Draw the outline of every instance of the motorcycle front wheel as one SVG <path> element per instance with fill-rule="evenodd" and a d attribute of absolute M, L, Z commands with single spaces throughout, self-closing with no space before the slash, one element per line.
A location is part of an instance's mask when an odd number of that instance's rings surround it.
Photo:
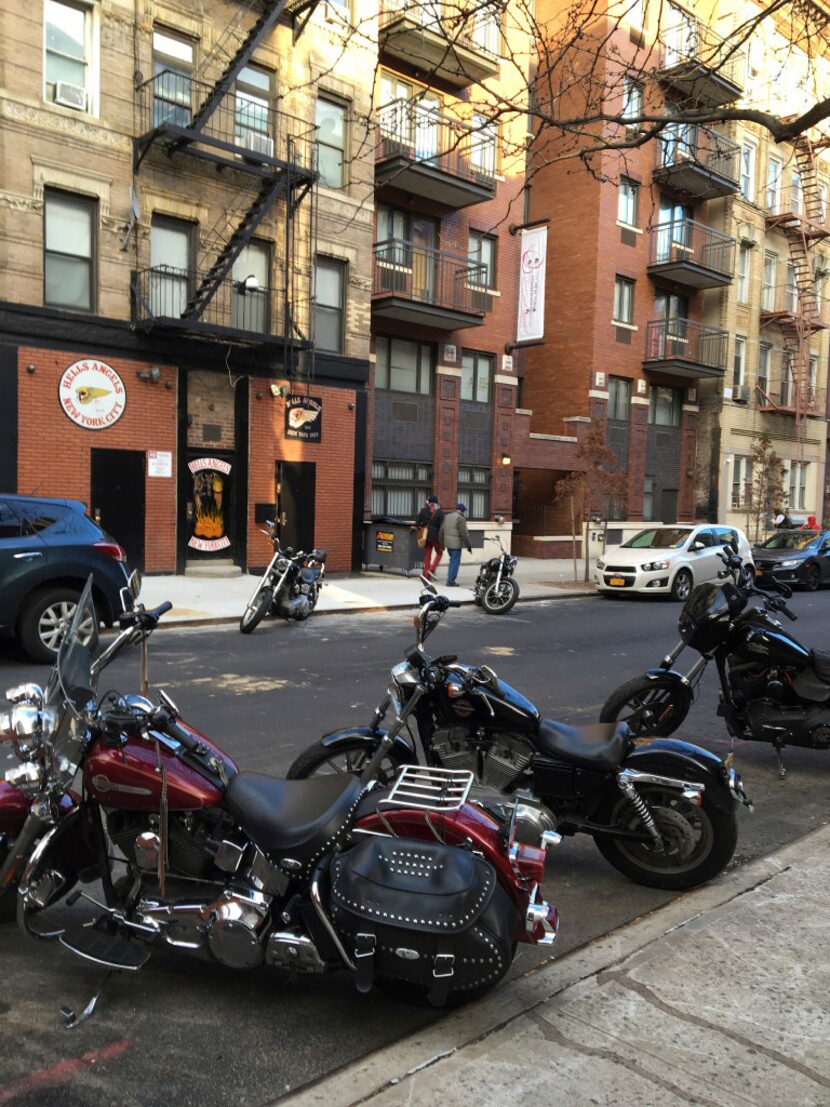
<path fill-rule="evenodd" d="M 499 584 L 493 583 L 482 594 L 482 605 L 487 614 L 502 615 L 512 609 L 519 597 L 519 587 L 516 581 L 510 577 L 502 580 Z"/>
<path fill-rule="evenodd" d="M 691 705 L 691 696 L 675 679 L 657 677 L 653 679 L 639 677 L 625 683 L 611 693 L 601 709 L 599 721 L 604 723 L 617 722 L 626 722 L 636 737 L 652 736 L 664 737 L 673 733 L 684 721 Z"/>
<path fill-rule="evenodd" d="M 262 620 L 270 609 L 273 601 L 273 590 L 267 587 L 258 589 L 247 606 L 240 621 L 240 631 L 244 634 L 251 633 Z"/>
<path fill-rule="evenodd" d="M 737 820 L 734 808 L 728 813 L 715 809 L 704 791 L 700 807 L 677 791 L 658 785 L 637 785 L 638 792 L 648 805 L 665 844 L 665 850 L 658 850 L 651 840 L 617 838 L 600 834 L 594 836 L 598 849 L 613 867 L 636 882 L 646 886 L 672 890 L 688 889 L 704 883 L 722 871 L 733 856 L 737 842 Z M 643 832 L 641 820 L 626 798 L 615 790 L 597 815 L 607 825 L 631 832 Z"/>
<path fill-rule="evenodd" d="M 366 740 L 357 738 L 352 741 L 343 742 L 332 752 L 319 743 L 308 748 L 290 766 L 287 773 L 287 779 L 306 779 L 313 776 L 343 774 L 359 775 L 368 761 L 373 755 L 374 749 L 366 744 Z M 375 776 L 381 785 L 391 784 L 396 778 L 403 763 L 391 751 L 379 765 Z"/>

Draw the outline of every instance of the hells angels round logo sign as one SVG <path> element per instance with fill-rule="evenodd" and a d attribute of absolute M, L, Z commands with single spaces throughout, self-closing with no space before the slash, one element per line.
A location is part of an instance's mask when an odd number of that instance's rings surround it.
<path fill-rule="evenodd" d="M 64 371 L 59 384 L 59 401 L 66 415 L 76 424 L 86 429 L 95 430 L 105 429 L 116 423 L 125 410 L 126 398 L 125 386 L 117 371 L 106 363 L 92 359 L 74 362 Z"/>

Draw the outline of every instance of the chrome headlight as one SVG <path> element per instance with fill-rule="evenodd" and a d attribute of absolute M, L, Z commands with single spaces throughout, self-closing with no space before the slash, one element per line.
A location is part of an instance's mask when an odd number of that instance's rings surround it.
<path fill-rule="evenodd" d="M 602 571 L 605 567 L 605 563 L 604 560 L 600 558 L 596 562 L 596 568 Z"/>
<path fill-rule="evenodd" d="M 665 570 L 669 568 L 672 562 L 668 559 L 664 559 L 642 564 L 641 567 L 642 571 L 656 571 Z"/>
<path fill-rule="evenodd" d="M 280 573 L 284 573 L 288 569 L 289 565 L 289 561 L 284 558 L 279 558 L 276 564 L 276 570 Z"/>
<path fill-rule="evenodd" d="M 27 704 L 17 704 L 11 709 L 10 718 L 12 735 L 11 739 L 18 757 L 22 760 L 27 760 L 40 748 L 42 741 L 42 722 L 41 713 L 37 707 Z"/>
<path fill-rule="evenodd" d="M 418 683 L 419 677 L 417 672 L 414 667 L 407 662 L 401 662 L 392 668 L 390 676 L 393 682 L 400 687 L 405 688 L 410 688 Z"/>
<path fill-rule="evenodd" d="M 42 706 L 43 698 L 43 693 L 42 689 L 38 684 L 32 683 L 25 683 L 6 690 L 5 695 L 8 702 L 14 704 L 25 703 L 29 703 L 38 707 Z"/>
<path fill-rule="evenodd" d="M 787 559 L 777 563 L 776 568 L 784 569 L 795 568 L 801 564 L 800 560 L 796 559 Z"/>

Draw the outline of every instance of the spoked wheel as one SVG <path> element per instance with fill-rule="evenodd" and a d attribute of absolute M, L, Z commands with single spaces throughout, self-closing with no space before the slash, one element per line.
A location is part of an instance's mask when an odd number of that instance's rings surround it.
<path fill-rule="evenodd" d="M 52 664 L 56 659 L 60 644 L 74 617 L 80 593 L 72 588 L 54 587 L 37 592 L 22 611 L 19 628 L 20 637 L 24 652 L 34 660 Z M 95 629 L 92 617 L 88 617 L 80 626 L 81 640 L 87 640 Z"/>
<path fill-rule="evenodd" d="M 519 587 L 515 579 L 510 578 L 502 580 L 499 584 L 493 583 L 485 590 L 482 596 L 482 605 L 485 611 L 490 614 L 503 614 L 509 611 L 515 604 L 519 597 Z"/>
<path fill-rule="evenodd" d="M 681 602 L 685 602 L 688 598 L 692 590 L 693 582 L 691 573 L 686 569 L 680 569 L 676 574 L 671 587 L 671 595 L 674 600 Z"/>
<path fill-rule="evenodd" d="M 600 715 L 600 722 L 626 722 L 636 737 L 664 737 L 673 733 L 683 723 L 691 704 L 691 694 L 674 680 L 658 677 L 652 680 L 641 677 L 623 684 L 610 695 L 603 706 Z"/>
<path fill-rule="evenodd" d="M 665 844 L 665 850 L 658 850 L 651 839 L 628 839 L 597 835 L 595 839 L 598 849 L 614 868 L 640 884 L 665 889 L 684 889 L 694 887 L 710 879 L 723 870 L 733 855 L 737 841 L 737 822 L 734 809 L 727 813 L 716 810 L 704 791 L 701 806 L 683 798 L 678 791 L 657 785 L 638 785 L 637 790 L 648 805 Z M 626 798 L 614 793 L 599 816 L 609 825 L 631 832 L 643 833 L 642 822 Z"/>
<path fill-rule="evenodd" d="M 273 600 L 273 589 L 265 587 L 258 590 L 249 602 L 240 621 L 240 631 L 245 634 L 252 632 L 270 610 Z"/>
<path fill-rule="evenodd" d="M 287 779 L 305 779 L 313 776 L 345 774 L 359 775 L 374 753 L 374 748 L 363 739 L 355 738 L 354 742 L 341 744 L 336 751 L 329 751 L 321 743 L 311 747 L 302 753 L 288 769 Z M 391 751 L 383 760 L 377 770 L 377 778 L 381 785 L 390 784 L 395 780 L 403 763 Z"/>

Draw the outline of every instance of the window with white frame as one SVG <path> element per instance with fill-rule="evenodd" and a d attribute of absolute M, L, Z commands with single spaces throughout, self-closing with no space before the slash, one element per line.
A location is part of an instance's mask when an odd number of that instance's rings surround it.
<path fill-rule="evenodd" d="M 804 510 L 806 502 L 806 490 L 808 478 L 809 462 L 791 461 L 786 468 L 785 483 L 788 490 L 788 507 L 792 510 Z"/>
<path fill-rule="evenodd" d="M 318 168 L 320 175 L 320 183 L 331 188 L 343 188 L 345 184 L 346 116 L 346 105 L 320 95 L 317 100 L 316 112 Z"/>
<path fill-rule="evenodd" d="M 754 143 L 744 141 L 741 148 L 740 191 L 743 197 L 749 201 L 754 201 L 755 195 L 755 171 L 757 150 Z"/>
<path fill-rule="evenodd" d="M 761 302 L 761 310 L 770 312 L 775 310 L 775 286 L 777 267 L 777 254 L 767 252 L 764 256 L 763 276 Z"/>
<path fill-rule="evenodd" d="M 753 467 L 751 458 L 736 456 L 733 460 L 732 485 L 732 498 L 731 505 L 733 509 L 741 509 L 749 505 L 752 497 L 752 479 Z"/>
<path fill-rule="evenodd" d="M 274 149 L 270 121 L 271 74 L 267 71 L 249 64 L 241 70 L 237 78 L 235 88 L 235 142 L 240 146 L 268 156 L 273 156 Z"/>
<path fill-rule="evenodd" d="M 397 338 L 379 337 L 376 341 L 376 360 L 375 387 L 381 389 L 430 395 L 435 359 L 435 349 L 430 345 Z"/>
<path fill-rule="evenodd" d="M 494 359 L 492 355 L 485 354 L 468 351 L 463 351 L 462 360 L 462 371 L 460 395 L 460 399 L 486 403 L 490 402 L 491 383 L 493 375 Z"/>
<path fill-rule="evenodd" d="M 767 173 L 765 193 L 765 207 L 772 214 L 780 213 L 781 196 L 782 162 L 779 158 L 769 157 L 767 165 Z"/>
<path fill-rule="evenodd" d="M 471 265 L 484 267 L 479 272 L 471 275 L 471 284 L 491 289 L 495 289 L 496 279 L 496 250 L 497 238 L 477 231 L 471 230 L 469 234 L 468 245 L 468 255 Z"/>
<path fill-rule="evenodd" d="M 796 280 L 794 265 L 790 262 L 787 265 L 787 280 L 785 292 L 786 298 L 786 309 L 792 314 L 797 314 L 798 310 L 798 288 Z"/>
<path fill-rule="evenodd" d="M 633 227 L 637 225 L 639 194 L 639 184 L 625 177 L 621 177 L 618 189 L 618 209 L 617 218 L 619 222 Z"/>
<path fill-rule="evenodd" d="M 458 472 L 458 483 L 457 488 L 458 502 L 466 503 L 468 507 L 468 518 L 473 519 L 485 519 L 489 517 L 489 505 L 490 471 L 488 467 L 460 466 Z"/>
<path fill-rule="evenodd" d="M 267 243 L 251 241 L 243 248 L 233 265 L 232 274 L 232 324 L 234 328 L 257 333 L 267 333 L 269 329 L 270 283 L 270 249 Z"/>
<path fill-rule="evenodd" d="M 151 263 L 150 286 L 150 309 L 153 317 L 180 318 L 186 307 L 191 285 L 191 268 L 194 233 L 193 225 L 184 221 L 164 216 L 153 216 L 151 223 L 150 250 Z"/>
<path fill-rule="evenodd" d="M 738 265 L 737 297 L 738 303 L 747 303 L 749 300 L 749 277 L 752 247 L 747 244 L 742 243 L 739 250 Z"/>
<path fill-rule="evenodd" d="M 614 322 L 632 325 L 634 316 L 634 299 L 635 281 L 618 275 L 615 280 L 613 315 Z"/>
<path fill-rule="evenodd" d="M 487 6 L 482 5 L 475 14 L 472 31 L 472 40 L 478 48 L 494 57 L 498 57 L 500 53 L 500 17 L 498 12 Z"/>
<path fill-rule="evenodd" d="M 735 335 L 734 343 L 733 380 L 733 387 L 738 388 L 744 385 L 746 368 L 746 336 Z"/>
<path fill-rule="evenodd" d="M 782 406 L 787 407 L 793 404 L 795 399 L 794 386 L 794 369 L 792 355 L 790 351 L 786 350 L 782 352 L 782 377 L 780 393 L 780 402 Z"/>
<path fill-rule="evenodd" d="M 810 354 L 808 360 L 808 403 L 814 403 L 815 397 L 817 379 L 818 361 L 818 356 L 814 354 Z"/>
<path fill-rule="evenodd" d="M 60 307 L 80 311 L 93 311 L 95 307 L 94 252 L 98 200 L 48 189 L 44 192 L 44 302 L 45 306 Z"/>
<path fill-rule="evenodd" d="M 473 168 L 477 173 L 491 177 L 496 174 L 497 160 L 496 154 L 497 148 L 497 126 L 494 120 L 489 120 L 482 114 L 474 113 L 472 119 L 472 127 L 470 139 L 470 161 Z"/>
<path fill-rule="evenodd" d="M 649 401 L 649 423 L 653 425 L 670 426 L 680 426 L 682 409 L 683 393 L 681 389 L 669 386 L 657 385 L 650 388 Z"/>
<path fill-rule="evenodd" d="M 193 41 L 164 29 L 155 29 L 153 33 L 153 126 L 160 126 L 165 123 L 176 126 L 187 127 L 191 121 L 193 72 L 195 49 Z"/>
<path fill-rule="evenodd" d="M 372 486 L 371 509 L 373 515 L 386 515 L 407 519 L 414 519 L 427 497 L 432 491 L 432 466 L 426 463 L 376 459 L 372 463 Z"/>
<path fill-rule="evenodd" d="M 622 421 L 628 423 L 630 415 L 631 380 L 610 375 L 609 380 L 609 392 L 607 416 L 608 420 Z"/>
<path fill-rule="evenodd" d="M 346 272 L 345 262 L 332 258 L 318 256 L 315 260 L 314 285 L 315 293 L 314 316 L 314 334 L 315 346 L 322 350 L 338 353 L 343 353 L 345 304 Z"/>
<path fill-rule="evenodd" d="M 644 28 L 645 18 L 645 0 L 629 0 L 626 13 L 627 20 L 631 26 L 640 29 Z"/>
<path fill-rule="evenodd" d="M 759 346 L 759 353 L 757 379 L 758 386 L 765 395 L 761 399 L 762 401 L 767 398 L 769 390 L 769 381 L 772 351 L 772 346 L 768 343 L 761 343 Z"/>
<path fill-rule="evenodd" d="M 797 214 L 803 213 L 803 190 L 801 176 L 799 172 L 795 170 L 791 172 L 790 181 L 790 199 L 789 210 Z"/>
<path fill-rule="evenodd" d="M 825 180 L 819 180 L 817 188 L 818 198 L 818 220 L 821 225 L 826 225 L 827 211 L 828 185 Z"/>
<path fill-rule="evenodd" d="M 621 121 L 625 123 L 630 120 L 635 121 L 643 112 L 643 84 L 633 77 L 625 76 L 623 82 L 623 100 L 621 112 Z"/>
<path fill-rule="evenodd" d="M 93 11 L 87 4 L 62 2 L 62 0 L 45 0 L 44 9 L 44 94 L 46 99 L 80 110 L 91 110 L 92 86 L 94 73 L 92 65 Z"/>

